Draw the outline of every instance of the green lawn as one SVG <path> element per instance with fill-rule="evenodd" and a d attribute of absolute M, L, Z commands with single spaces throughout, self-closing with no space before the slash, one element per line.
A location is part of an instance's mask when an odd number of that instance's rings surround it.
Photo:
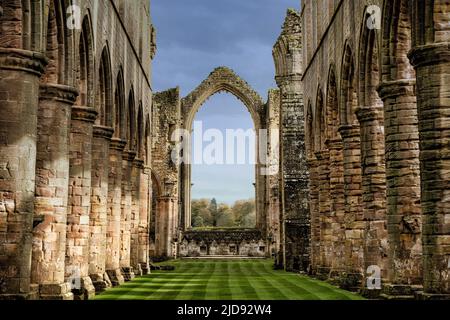
<path fill-rule="evenodd" d="M 138 278 L 119 287 L 110 289 L 95 298 L 97 300 L 234 300 L 353 300 L 362 299 L 362 297 L 335 287 L 327 283 L 296 274 L 272 270 L 272 260 L 179 260 L 166 263 L 176 267 L 175 271 L 155 271 L 150 275 Z"/>

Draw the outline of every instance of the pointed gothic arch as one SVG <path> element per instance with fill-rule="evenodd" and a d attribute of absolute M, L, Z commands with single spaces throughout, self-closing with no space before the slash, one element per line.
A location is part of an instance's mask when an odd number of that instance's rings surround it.
<path fill-rule="evenodd" d="M 254 125 L 256 140 L 256 150 L 255 154 L 259 155 L 259 132 L 262 127 L 262 121 L 261 117 L 264 115 L 264 102 L 258 93 L 245 81 L 241 78 L 232 70 L 226 67 L 219 67 L 214 70 L 198 87 L 187 96 L 181 100 L 182 116 L 184 124 L 184 128 L 188 132 L 192 132 L 192 127 L 195 116 L 198 111 L 208 98 L 219 92 L 227 92 L 233 95 L 243 103 L 251 115 Z M 188 230 L 191 226 L 191 164 L 184 163 L 181 169 L 181 196 L 184 207 L 184 224 L 183 228 Z M 255 198 L 257 217 L 257 221 L 264 221 L 258 218 L 258 214 L 263 214 L 260 202 L 260 198 L 262 198 L 261 189 L 262 176 L 260 174 L 260 165 L 255 165 L 255 177 L 256 181 L 255 186 Z M 183 149 L 184 158 L 190 159 L 191 153 L 191 141 L 188 141 L 185 151 Z"/>
<path fill-rule="evenodd" d="M 79 36 L 78 51 L 78 58 L 79 64 L 77 64 L 77 79 L 79 95 L 75 104 L 79 106 L 90 107 L 94 107 L 94 92 L 93 88 L 94 79 L 94 75 L 92 71 L 94 68 L 94 42 L 91 21 L 89 10 L 82 22 L 82 28 Z"/>
<path fill-rule="evenodd" d="M 99 65 L 97 82 L 96 95 L 96 107 L 98 114 L 97 121 L 97 125 L 112 127 L 114 126 L 113 120 L 114 114 L 114 104 L 112 92 L 112 84 L 111 65 L 109 49 L 108 44 L 106 44 L 102 52 Z"/>
<path fill-rule="evenodd" d="M 114 101 L 114 122 L 113 120 L 114 128 L 114 137 L 119 139 L 126 140 L 127 136 L 125 135 L 127 134 L 126 130 L 127 126 L 126 121 L 126 114 L 124 86 L 124 81 L 122 68 L 120 67 L 117 77 L 115 90 Z"/>
<path fill-rule="evenodd" d="M 326 135 L 327 130 L 326 121 L 326 108 L 322 88 L 319 86 L 317 90 L 317 94 L 315 106 L 315 110 L 314 133 L 315 139 L 314 148 L 314 152 L 318 152 L 325 149 Z"/>
<path fill-rule="evenodd" d="M 346 43 L 342 62 L 341 85 L 341 93 L 340 110 L 339 114 L 340 116 L 340 126 L 349 125 L 357 125 L 357 119 L 355 113 L 357 106 L 357 92 L 355 87 L 356 83 L 355 81 L 356 75 L 355 60 L 353 50 L 350 44 L 348 42 Z"/>
<path fill-rule="evenodd" d="M 341 139 L 338 133 L 339 127 L 339 115 L 338 94 L 336 74 L 335 67 L 333 63 L 329 69 L 327 85 L 326 102 L 326 127 L 328 128 L 327 133 L 327 139 L 332 140 L 337 139 Z"/>
<path fill-rule="evenodd" d="M 127 126 L 126 138 L 128 145 L 128 150 L 137 151 L 137 139 L 136 130 L 137 126 L 136 109 L 134 89 L 132 85 L 128 97 L 128 106 L 126 114 L 126 128 Z"/>
<path fill-rule="evenodd" d="M 181 101 L 182 105 L 183 117 L 185 120 L 187 130 L 191 129 L 194 118 L 197 112 L 207 99 L 217 93 L 225 91 L 233 95 L 241 101 L 246 106 L 252 117 L 256 129 L 261 127 L 261 121 L 260 117 L 263 110 L 264 102 L 260 96 L 248 83 L 238 76 L 235 72 L 228 68 L 224 67 L 219 67 L 212 72 L 199 86 Z"/>

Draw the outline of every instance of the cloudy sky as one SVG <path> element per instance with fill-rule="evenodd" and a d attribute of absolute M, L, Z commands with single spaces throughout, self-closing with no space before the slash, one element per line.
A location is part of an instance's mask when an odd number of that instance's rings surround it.
<path fill-rule="evenodd" d="M 274 67 L 272 57 L 272 47 L 280 33 L 287 9 L 292 8 L 299 9 L 300 0 L 151 0 L 153 22 L 157 30 L 157 42 L 158 50 L 153 66 L 153 87 L 155 92 L 179 86 L 183 97 L 194 89 L 218 66 L 228 66 L 245 80 L 266 100 L 268 88 L 276 87 L 274 80 Z M 194 165 L 192 169 L 193 198 L 215 198 L 220 202 L 232 203 L 236 200 L 254 198 L 254 167 L 248 163 L 244 165 Z M 251 117 L 244 105 L 230 94 L 217 94 L 207 101 L 200 110 L 195 121 L 202 121 L 204 129 L 215 128 L 223 132 L 227 129 L 245 129 L 253 128 Z M 205 141 L 204 146 L 210 144 Z"/>

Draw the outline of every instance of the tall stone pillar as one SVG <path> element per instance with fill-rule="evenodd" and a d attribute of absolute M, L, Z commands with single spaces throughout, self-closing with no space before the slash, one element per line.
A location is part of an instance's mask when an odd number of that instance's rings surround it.
<path fill-rule="evenodd" d="M 330 249 L 333 255 L 330 274 L 333 279 L 339 277 L 345 270 L 345 228 L 344 224 L 345 212 L 344 182 L 343 153 L 343 146 L 341 138 L 334 138 L 336 139 L 327 140 L 326 145 L 329 151 L 329 171 L 330 219 L 329 221 L 331 230 Z"/>
<path fill-rule="evenodd" d="M 419 140 L 417 110 L 415 91 L 415 80 L 406 80 L 408 79 L 382 83 L 379 89 L 379 94 L 384 103 L 386 164 L 387 200 L 387 222 L 389 245 L 389 251 L 388 284 L 384 284 L 384 294 L 391 296 L 413 297 L 413 287 L 422 285 L 422 240 L 421 233 L 422 223 L 420 200 L 420 179 Z"/>
<path fill-rule="evenodd" d="M 303 60 L 302 35 L 300 13 L 290 8 L 287 13 L 281 34 L 274 46 L 273 53 L 276 70 L 276 81 L 280 91 L 280 158 L 281 164 L 280 169 L 280 206 L 283 249 L 283 263 L 285 269 L 307 271 L 311 265 L 310 256 L 310 213 L 308 200 L 309 194 L 308 182 L 309 178 L 305 140 L 305 116 L 302 80 L 303 68 L 302 64 Z M 286 242 L 292 243 L 289 251 Z"/>
<path fill-rule="evenodd" d="M 89 263 L 90 249 L 89 245 L 90 237 L 90 217 L 92 148 L 93 130 L 93 124 L 97 117 L 97 113 L 94 108 L 74 106 L 72 110 L 72 116 L 70 136 L 70 169 L 69 192 L 69 206 L 67 222 L 67 232 L 66 265 L 65 267 L 66 279 L 76 282 L 73 291 L 76 299 L 88 299 L 95 295 L 95 289 L 89 276 Z"/>
<path fill-rule="evenodd" d="M 126 281 L 132 280 L 135 275 L 131 263 L 131 255 L 130 257 L 131 243 L 132 207 L 133 179 L 132 175 L 133 167 L 133 162 L 136 156 L 136 152 L 127 150 L 125 150 L 123 154 L 122 169 L 122 200 L 121 207 L 120 242 L 121 240 L 120 249 L 120 266 L 123 276 Z"/>
<path fill-rule="evenodd" d="M 310 264 L 310 215 L 308 201 L 309 194 L 308 181 L 309 174 L 307 163 L 305 140 L 303 95 L 301 93 L 301 89 L 300 76 L 296 75 L 278 77 L 277 81 L 281 91 L 280 126 L 281 180 L 281 193 L 280 210 L 282 215 L 284 235 L 284 241 L 292 242 L 296 245 L 290 246 L 292 251 L 286 249 L 284 263 L 285 269 L 290 270 L 301 270 L 306 271 Z"/>
<path fill-rule="evenodd" d="M 150 195 L 151 189 L 151 167 L 144 167 L 141 172 L 140 191 L 139 223 L 138 228 L 138 262 L 140 265 L 144 276 L 150 272 L 149 265 L 149 225 L 150 221 L 151 199 Z"/>
<path fill-rule="evenodd" d="M 113 138 L 110 143 L 109 158 L 109 164 L 108 168 L 109 172 L 108 183 L 108 208 L 107 221 L 108 221 L 106 245 L 106 270 L 111 282 L 115 286 L 125 283 L 120 268 L 121 233 L 121 209 L 122 187 L 122 171 L 123 153 L 126 143 L 125 141 L 119 139 Z"/>
<path fill-rule="evenodd" d="M 32 269 L 32 283 L 39 285 L 39 295 L 41 299 L 73 299 L 70 284 L 65 282 L 65 261 L 66 229 L 68 209 L 68 194 L 70 161 L 69 160 L 69 139 L 72 107 L 78 94 L 76 88 L 53 84 L 41 84 L 38 112 L 38 130 L 36 168 L 36 182 L 33 242 Z"/>
<path fill-rule="evenodd" d="M 435 1 L 435 20 L 444 19 L 442 24 L 436 23 L 435 27 L 443 28 L 443 32 L 435 31 L 435 41 L 442 41 L 442 42 L 416 46 L 410 54 L 410 59 L 416 70 L 417 82 L 417 100 L 419 124 L 420 142 L 421 186 L 421 197 L 423 220 L 424 293 L 424 298 L 450 298 L 450 158 L 449 146 L 450 128 L 450 93 L 449 89 L 450 77 L 450 42 L 443 42 L 448 41 L 448 15 L 439 14 L 437 9 L 444 9 L 445 4 L 441 1 Z"/>
<path fill-rule="evenodd" d="M 362 188 L 362 203 L 364 218 L 366 222 L 365 240 L 364 267 L 367 271 L 368 266 L 378 266 L 381 270 L 381 278 L 386 280 L 388 267 L 387 262 L 388 246 L 386 211 L 385 145 L 384 128 L 384 117 L 382 107 L 372 106 L 358 108 L 356 112 L 360 124 L 361 144 Z M 370 290 L 365 292 L 370 295 L 379 294 L 380 290 Z"/>
<path fill-rule="evenodd" d="M 97 293 L 100 292 L 112 285 L 106 272 L 106 268 L 108 217 L 109 155 L 110 143 L 114 131 L 112 128 L 95 125 L 93 129 L 92 156 L 91 193 L 90 230 L 90 235 L 89 274 Z"/>
<path fill-rule="evenodd" d="M 318 220 L 320 236 L 320 246 L 319 246 L 321 261 L 319 268 L 318 273 L 327 277 L 330 272 L 333 258 L 333 254 L 331 250 L 332 246 L 331 240 L 332 234 L 330 216 L 330 183 L 329 176 L 330 172 L 329 168 L 330 164 L 330 154 L 328 150 L 323 150 L 316 153 L 318 168 L 318 188 L 319 192 L 318 207 Z"/>
<path fill-rule="evenodd" d="M 37 124 L 38 99 L 39 95 L 39 79 L 44 71 L 46 60 L 40 53 L 16 49 L 10 49 L 0 48 L 0 239 L 0 277 L 4 283 L 0 289 L 0 299 L 31 298 L 31 289 L 30 285 L 31 273 L 33 214 L 34 210 Z"/>
<path fill-rule="evenodd" d="M 135 275 L 142 275 L 142 270 L 141 266 L 139 262 L 139 238 L 140 216 L 140 207 L 141 203 L 140 199 L 141 195 L 141 177 L 144 165 L 144 161 L 140 159 L 134 159 L 131 172 L 132 196 L 131 218 L 130 225 L 130 264 L 134 271 Z"/>
<path fill-rule="evenodd" d="M 178 226 L 176 215 L 178 203 L 178 199 L 168 195 L 158 198 L 158 207 L 156 221 L 156 255 L 160 257 L 174 257 L 173 246 L 173 242 Z"/>
<path fill-rule="evenodd" d="M 346 279 L 342 279 L 342 286 L 349 289 L 357 289 L 361 283 L 364 272 L 364 236 L 366 224 L 365 225 L 361 204 L 361 197 L 362 193 L 361 188 L 362 179 L 361 175 L 360 142 L 360 129 L 358 125 L 349 125 L 347 126 L 341 126 L 339 129 L 343 144 L 344 184 L 345 208 L 345 217 L 344 221 L 345 231 L 345 248 L 346 274 Z"/>
<path fill-rule="evenodd" d="M 320 274 L 320 267 L 322 264 L 320 252 L 320 246 L 321 242 L 320 235 L 320 225 L 319 202 L 319 175 L 318 160 L 315 158 L 311 158 L 307 160 L 310 174 L 309 179 L 309 187 L 310 191 L 309 195 L 311 224 L 311 274 Z"/>

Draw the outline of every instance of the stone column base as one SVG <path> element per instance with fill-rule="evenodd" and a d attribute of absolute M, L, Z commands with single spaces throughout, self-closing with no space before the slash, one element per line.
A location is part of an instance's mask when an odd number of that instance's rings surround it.
<path fill-rule="evenodd" d="M 325 281 L 329 279 L 330 269 L 329 267 L 317 266 L 316 270 L 315 271 L 315 277 L 320 280 L 323 281 Z"/>
<path fill-rule="evenodd" d="M 143 272 L 141 264 L 138 264 L 136 268 L 133 268 L 135 276 L 142 276 L 143 274 Z"/>
<path fill-rule="evenodd" d="M 112 287 L 112 284 L 107 273 L 103 273 L 105 274 L 91 274 L 90 277 L 96 292 L 97 293 L 103 292 L 104 291 L 108 288 Z"/>
<path fill-rule="evenodd" d="M 74 300 L 88 300 L 94 297 L 95 295 L 95 288 L 93 285 L 90 277 L 84 277 L 80 279 L 80 283 L 78 285 L 77 282 L 75 286 L 79 288 L 72 289 L 72 291 L 74 295 Z"/>
<path fill-rule="evenodd" d="M 416 293 L 423 290 L 423 286 L 417 286 L 397 284 L 385 284 L 380 295 L 381 298 L 387 300 L 411 300 L 415 299 Z"/>
<path fill-rule="evenodd" d="M 341 282 L 341 277 L 344 272 L 344 270 L 341 270 L 330 268 L 329 274 L 327 282 L 331 284 L 336 286 L 340 286 Z"/>
<path fill-rule="evenodd" d="M 114 287 L 122 285 L 125 281 L 125 280 L 120 270 L 121 269 L 116 269 L 112 270 L 107 270 L 106 272 L 111 282 L 112 286 L 114 286 Z"/>
<path fill-rule="evenodd" d="M 369 290 L 369 289 L 365 287 L 361 289 L 359 293 L 364 297 L 368 299 L 372 299 L 374 300 L 379 299 L 381 298 L 382 290 L 380 289 L 373 289 Z"/>
<path fill-rule="evenodd" d="M 123 267 L 121 268 L 123 277 L 125 280 L 126 281 L 130 281 L 134 279 L 135 278 L 135 274 L 133 268 L 134 267 Z"/>
<path fill-rule="evenodd" d="M 151 272 L 150 267 L 148 263 L 140 263 L 140 266 L 142 270 L 142 275 L 146 275 L 151 274 Z"/>
<path fill-rule="evenodd" d="M 40 285 L 39 288 L 39 299 L 42 300 L 74 300 L 74 295 L 71 290 L 72 290 L 71 286 L 68 282 L 63 284 L 56 284 Z"/>
<path fill-rule="evenodd" d="M 359 273 L 355 272 L 342 272 L 339 278 L 339 287 L 342 289 L 353 292 L 357 292 L 361 290 L 361 288 L 363 280 L 363 275 Z"/>
<path fill-rule="evenodd" d="M 30 292 L 26 294 L 0 294 L 0 301 L 10 301 L 15 300 L 13 301 L 33 300 L 39 300 L 39 285 L 37 284 L 30 284 Z"/>

